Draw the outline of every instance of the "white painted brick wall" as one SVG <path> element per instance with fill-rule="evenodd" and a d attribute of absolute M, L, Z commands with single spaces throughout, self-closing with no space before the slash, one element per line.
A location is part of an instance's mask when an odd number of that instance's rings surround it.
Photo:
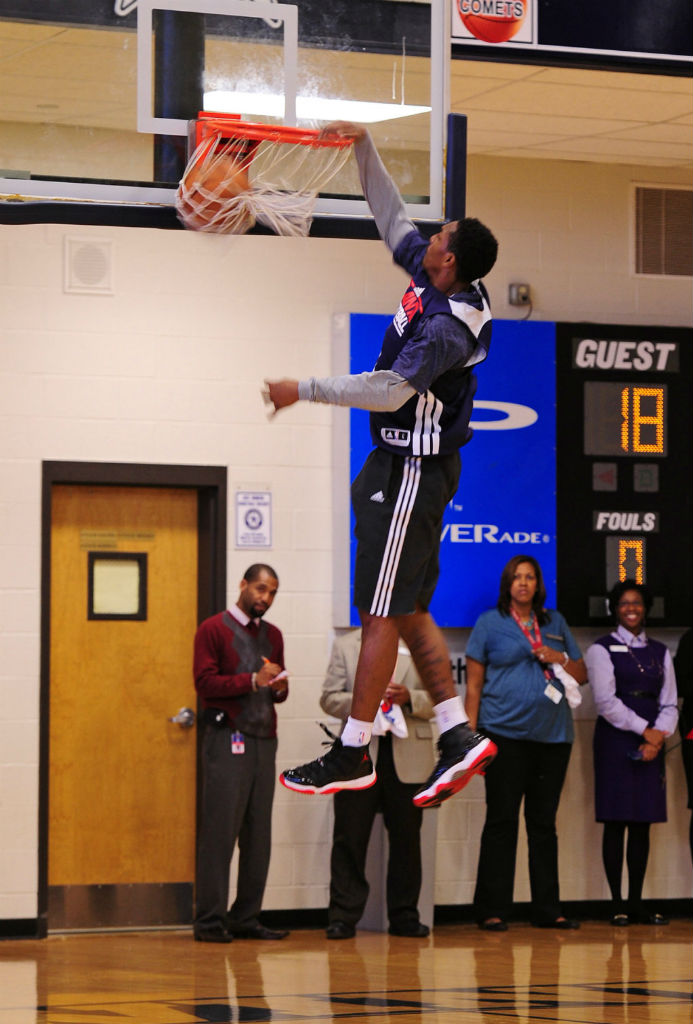
<path fill-rule="evenodd" d="M 0 804 L 0 919 L 36 916 L 39 710 L 40 464 L 45 459 L 229 465 L 229 508 L 237 486 L 268 485 L 274 493 L 275 542 L 269 558 L 281 574 L 281 591 L 272 615 L 285 633 L 288 663 L 294 675 L 291 700 L 280 709 L 279 767 L 298 762 L 320 747 L 318 696 L 330 645 L 332 586 L 331 412 L 302 404 L 269 422 L 258 394 L 263 377 L 329 374 L 331 317 L 336 311 L 392 312 L 405 284 L 383 247 L 376 242 L 209 237 L 190 233 L 48 224 L 0 227 Z M 507 305 L 507 285 L 514 279 L 531 283 L 535 319 L 690 325 L 690 280 L 637 280 L 629 270 L 630 182 L 686 183 L 682 170 L 486 159 L 469 162 L 469 212 L 491 224 L 501 240 L 500 258 L 488 280 L 496 316 L 513 318 L 518 312 Z M 265 904 L 268 909 L 326 906 L 332 809 L 330 800 L 307 800 L 278 788 L 274 813 L 274 854 Z M 606 896 L 591 802 L 591 725 L 581 721 L 559 817 L 562 893 L 565 899 L 596 899 Z M 476 779 L 462 796 L 439 810 L 435 903 L 469 903 L 473 893 L 479 834 L 484 817 L 483 784 Z M 675 753 L 669 765 L 670 823 L 655 828 L 645 895 L 688 896 L 692 877 L 686 842 L 687 819 L 681 769 Z M 114 293 L 111 297 L 63 294 L 63 244 L 66 236 L 108 241 L 112 245 Z M 228 525 L 228 599 L 233 601 L 248 555 L 234 550 L 232 513 Z M 523 838 L 518 853 L 517 899 L 528 899 Z"/>

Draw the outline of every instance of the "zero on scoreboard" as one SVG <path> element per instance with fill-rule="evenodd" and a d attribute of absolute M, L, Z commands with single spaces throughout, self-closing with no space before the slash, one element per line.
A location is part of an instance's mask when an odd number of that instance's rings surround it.
<path fill-rule="evenodd" d="M 557 551 L 558 605 L 572 624 L 598 625 L 607 619 L 605 596 L 616 581 L 631 578 L 648 586 L 655 600 L 649 618 L 660 625 L 691 626 L 691 549 L 691 332 L 684 329 L 585 324 L 557 324 Z"/>

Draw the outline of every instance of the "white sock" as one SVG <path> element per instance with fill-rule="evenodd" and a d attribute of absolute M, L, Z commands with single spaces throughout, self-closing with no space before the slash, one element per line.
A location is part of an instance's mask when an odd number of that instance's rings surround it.
<path fill-rule="evenodd" d="M 464 708 L 462 700 L 460 696 L 454 696 L 434 706 L 435 717 L 439 732 L 442 733 L 452 728 L 457 725 L 464 724 L 468 721 Z"/>
<path fill-rule="evenodd" d="M 369 744 L 371 738 L 373 723 L 358 720 L 349 716 L 340 738 L 343 746 L 356 747 L 360 747 Z"/>

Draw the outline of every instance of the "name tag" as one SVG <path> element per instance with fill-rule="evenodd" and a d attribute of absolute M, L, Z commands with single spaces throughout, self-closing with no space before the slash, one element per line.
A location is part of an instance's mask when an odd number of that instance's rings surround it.
<path fill-rule="evenodd" d="M 628 652 L 628 646 L 624 644 L 614 644 L 609 646 L 609 652 Z"/>
<path fill-rule="evenodd" d="M 233 732 L 231 735 L 231 748 L 232 754 L 243 754 L 245 749 L 243 733 L 237 732 Z"/>
<path fill-rule="evenodd" d="M 562 699 L 563 695 L 552 683 L 548 683 L 543 693 L 552 701 L 556 704 L 560 703 Z"/>

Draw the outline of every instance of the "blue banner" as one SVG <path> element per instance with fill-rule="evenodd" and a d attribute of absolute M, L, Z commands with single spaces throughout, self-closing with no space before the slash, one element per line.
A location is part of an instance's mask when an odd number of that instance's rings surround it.
<path fill-rule="evenodd" d="M 555 381 L 555 324 L 547 322 L 495 321 L 489 358 L 479 367 L 473 418 L 474 437 L 462 450 L 462 472 L 459 491 L 446 510 L 442 530 L 439 583 L 430 609 L 438 624 L 444 627 L 472 626 L 480 613 L 496 604 L 501 571 L 509 558 L 518 553 L 532 554 L 540 563 L 545 577 L 548 607 L 556 607 L 556 448 Z M 350 373 L 373 369 L 390 315 L 350 314 Z M 350 472 L 353 480 L 372 448 L 366 412 L 350 410 Z M 352 587 L 355 552 L 352 514 L 350 583 Z M 358 622 L 357 610 L 352 608 L 352 625 Z"/>

